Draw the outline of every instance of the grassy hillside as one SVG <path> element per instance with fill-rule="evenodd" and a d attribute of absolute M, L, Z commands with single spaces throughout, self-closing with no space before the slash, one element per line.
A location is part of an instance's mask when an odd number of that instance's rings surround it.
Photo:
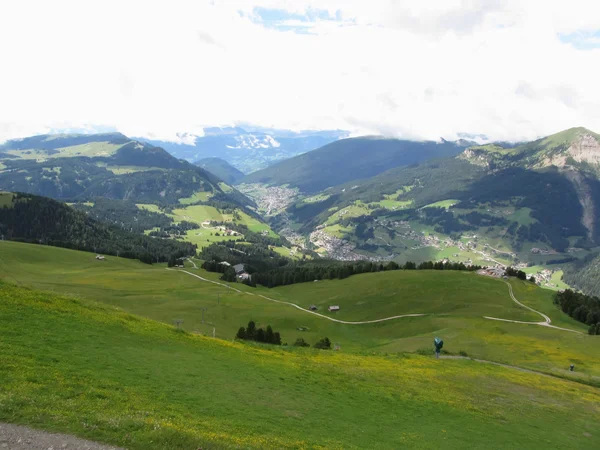
<path fill-rule="evenodd" d="M 466 448 L 593 448 L 600 445 L 597 424 L 600 413 L 600 395 L 597 389 L 564 380 L 471 361 L 436 360 L 429 357 L 402 355 L 386 356 L 364 356 L 311 350 L 294 352 L 235 344 L 193 335 L 86 300 L 43 293 L 0 283 L 0 323 L 5 339 L 0 340 L 0 420 L 69 433 L 133 449 L 248 448 Z"/>
<path fill-rule="evenodd" d="M 415 164 L 435 157 L 452 156 L 457 154 L 464 148 L 452 142 L 418 142 L 370 137 L 342 139 L 315 150 L 272 165 L 265 169 L 252 173 L 243 179 L 243 183 L 264 183 L 272 185 L 286 185 L 299 188 L 302 192 L 316 193 L 329 187 L 373 176 L 395 167 Z"/>
<path fill-rule="evenodd" d="M 231 165 L 226 161 L 217 157 L 213 157 L 211 158 L 205 158 L 195 162 L 196 165 L 212 173 L 227 183 L 232 185 L 235 184 L 244 177 L 244 173 Z"/>
<path fill-rule="evenodd" d="M 19 193 L 0 193 L 0 225 L 0 235 L 3 239 L 37 243 L 114 255 L 141 260 L 147 263 L 166 262 L 172 257 L 182 257 L 196 254 L 196 246 L 168 239 L 154 239 L 131 231 L 126 227 L 100 222 L 84 212 L 76 210 L 62 203 L 48 198 Z"/>
<path fill-rule="evenodd" d="M 188 331 L 212 335 L 214 329 L 218 338 L 229 339 L 251 319 L 264 328 L 268 324 L 281 333 L 283 341 L 292 344 L 299 336 L 312 344 L 325 335 L 341 347 L 343 352 L 374 352 L 380 354 L 402 352 L 430 351 L 433 337 L 440 335 L 445 339 L 447 351 L 456 354 L 462 351 L 473 357 L 516 365 L 600 385 L 600 351 L 596 336 L 572 333 L 537 326 L 487 320 L 483 316 L 530 321 L 542 320 L 511 302 L 506 284 L 501 281 L 458 272 L 400 271 L 360 275 L 343 280 L 301 284 L 269 290 L 262 288 L 252 289 L 240 284 L 234 286 L 243 292 L 200 280 L 182 271 L 169 271 L 159 265 L 149 266 L 134 261 L 111 257 L 104 261 L 96 261 L 93 254 L 49 247 L 0 241 L 0 278 L 34 288 L 73 295 L 117 306 L 130 313 L 142 315 L 169 324 L 178 319 L 184 319 L 183 328 Z M 550 316 L 555 325 L 585 332 L 587 328 L 563 314 L 552 302 L 552 292 L 515 279 L 512 283 L 517 299 Z M 320 313 L 340 320 L 358 321 L 412 313 L 424 313 L 428 315 L 360 325 L 337 323 L 287 305 L 267 300 L 259 295 L 295 303 L 304 308 L 317 303 Z M 189 266 L 185 270 L 215 282 L 218 276 Z M 341 305 L 340 313 L 329 314 L 325 308 L 331 304 Z M 568 365 L 576 364 L 577 372 L 568 372 Z M 201 308 L 206 308 L 203 321 Z"/>
<path fill-rule="evenodd" d="M 45 135 L 10 141 L 1 146 L 0 189 L 32 193 L 60 199 L 76 199 L 87 200 L 96 197 L 168 204 L 176 204 L 181 199 L 196 201 L 202 197 L 212 196 L 221 201 L 227 201 L 243 206 L 251 204 L 248 199 L 230 187 L 223 184 L 219 178 L 203 169 L 175 158 L 162 148 L 130 139 L 119 133 L 87 135 Z"/>

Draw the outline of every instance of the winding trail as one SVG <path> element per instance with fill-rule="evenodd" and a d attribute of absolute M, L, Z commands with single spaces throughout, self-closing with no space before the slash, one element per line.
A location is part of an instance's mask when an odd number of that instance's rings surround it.
<path fill-rule="evenodd" d="M 512 320 L 498 318 L 485 316 L 483 317 L 486 319 L 514 323 L 522 324 L 543 326 L 560 330 L 565 331 L 572 332 L 580 334 L 584 334 L 583 332 L 576 330 L 569 329 L 555 326 L 551 324 L 551 319 L 546 315 L 530 307 L 525 305 L 517 300 L 514 294 L 512 286 L 509 282 L 502 280 L 507 285 L 509 290 L 509 294 L 511 298 L 515 303 L 521 307 L 533 312 L 541 316 L 545 320 L 542 322 L 531 322 Z"/>
<path fill-rule="evenodd" d="M 345 324 L 356 325 L 378 323 L 408 317 L 419 317 L 432 315 L 433 314 L 420 313 L 399 315 L 387 317 L 379 319 L 364 321 L 346 321 L 333 318 L 304 308 L 294 303 L 278 300 L 262 295 L 240 290 L 227 284 L 207 279 L 188 271 L 179 269 L 178 271 L 183 272 L 189 275 L 197 278 L 205 282 L 211 283 L 225 287 L 239 293 L 260 297 L 269 301 L 288 305 L 307 313 L 335 322 Z M 555 326 L 551 324 L 551 319 L 546 315 L 518 301 L 514 295 L 512 286 L 508 281 L 503 281 L 508 287 L 510 298 L 519 306 L 537 314 L 544 318 L 544 322 L 532 322 L 504 319 L 486 316 L 482 316 L 486 319 L 512 323 L 543 326 L 559 330 L 581 334 L 585 334 L 580 331 Z M 197 265 L 190 259 L 187 260 L 197 269 Z M 174 269 L 166 269 L 169 270 L 176 270 Z"/>
<path fill-rule="evenodd" d="M 203 281 L 211 283 L 225 287 L 239 293 L 242 293 L 247 295 L 256 296 L 274 302 L 288 305 L 296 308 L 304 312 L 315 315 L 328 320 L 339 323 L 356 325 L 359 324 L 366 324 L 382 322 L 405 317 L 416 317 L 425 316 L 429 314 L 410 314 L 394 316 L 378 319 L 366 321 L 345 321 L 337 319 L 312 311 L 306 309 L 296 304 L 289 302 L 273 299 L 260 294 L 256 294 L 244 291 L 234 288 L 227 284 L 209 280 L 198 275 L 185 270 L 177 270 L 177 271 L 186 273 Z M 166 269 L 169 270 L 176 270 L 174 269 Z"/>

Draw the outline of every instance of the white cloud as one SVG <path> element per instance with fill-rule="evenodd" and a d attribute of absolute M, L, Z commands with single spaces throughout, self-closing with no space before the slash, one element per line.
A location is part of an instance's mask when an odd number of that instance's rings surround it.
<path fill-rule="evenodd" d="M 62 128 L 72 128 L 92 124 L 111 125 L 129 135 L 151 135 L 176 141 L 189 134 L 201 134 L 204 126 L 250 123 L 257 126 L 297 129 L 348 129 L 354 134 L 377 133 L 423 139 L 454 138 L 459 132 L 482 133 L 496 139 L 517 140 L 531 138 L 579 125 L 600 131 L 600 92 L 597 88 L 600 65 L 600 48 L 581 49 L 561 40 L 559 36 L 600 30 L 600 6 L 596 1 L 571 0 L 567 8 L 577 14 L 566 14 L 564 2 L 501 0 L 479 1 L 308 0 L 118 1 L 25 1 L 0 3 L 0 40 L 3 44 L 0 77 L 0 140 Z M 294 16 L 281 15 L 280 24 L 303 31 L 298 33 L 273 26 L 261 17 L 255 7 L 284 10 Z"/>

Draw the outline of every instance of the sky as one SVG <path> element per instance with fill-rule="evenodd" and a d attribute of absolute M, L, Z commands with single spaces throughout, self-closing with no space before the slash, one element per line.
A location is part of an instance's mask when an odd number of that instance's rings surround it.
<path fill-rule="evenodd" d="M 490 140 L 524 141 L 580 125 L 600 133 L 600 2 L 593 0 L 406 0 L 227 0 L 117 1 L 22 0 L 0 2 L 0 141 L 58 130 L 118 130 L 128 135 L 175 141 L 187 134 L 202 135 L 203 127 L 243 125 L 294 130 L 347 129 L 352 135 L 375 134 L 412 139 L 453 139 L 466 133 L 486 135 Z"/>

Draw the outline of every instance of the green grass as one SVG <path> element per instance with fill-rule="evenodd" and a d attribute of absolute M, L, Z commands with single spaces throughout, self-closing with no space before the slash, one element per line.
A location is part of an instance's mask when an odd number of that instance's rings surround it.
<path fill-rule="evenodd" d="M 528 208 L 517 208 L 513 214 L 507 216 L 507 219 L 518 222 L 521 225 L 525 225 L 525 226 L 533 224 L 538 221 L 531 216 L 532 209 Z"/>
<path fill-rule="evenodd" d="M 242 220 L 233 220 L 237 223 L 242 224 L 247 226 L 249 230 L 255 232 L 260 233 L 265 232 L 271 237 L 278 237 L 271 229 L 268 224 L 262 222 L 242 211 L 237 211 Z"/>
<path fill-rule="evenodd" d="M 90 143 L 71 146 L 62 148 L 58 148 L 56 153 L 49 154 L 45 151 L 29 149 L 19 150 L 8 150 L 6 153 L 17 156 L 23 159 L 44 159 L 70 157 L 79 157 L 83 156 L 90 157 L 98 157 L 109 156 L 113 154 L 123 146 L 123 144 L 113 144 L 109 142 L 92 142 Z"/>
<path fill-rule="evenodd" d="M 179 203 L 186 205 L 192 204 L 201 201 L 206 201 L 212 197 L 212 192 L 195 192 L 192 196 L 185 198 L 181 198 L 179 199 Z"/>
<path fill-rule="evenodd" d="M 253 232 L 262 233 L 264 232 L 271 237 L 278 237 L 268 225 L 247 214 L 242 211 L 237 210 L 240 220 L 235 219 L 233 214 L 223 214 L 216 207 L 205 205 L 191 205 L 180 208 L 174 209 L 172 214 L 166 214 L 177 222 L 185 221 L 194 222 L 201 225 L 201 229 L 189 230 L 183 238 L 187 241 L 196 244 L 200 247 L 206 247 L 213 243 L 240 239 L 240 236 L 224 236 L 223 231 L 207 224 L 207 222 L 233 222 L 245 225 Z M 138 208 L 165 214 L 160 210 L 158 206 L 149 204 L 137 204 Z M 187 203 L 184 198 L 180 203 Z M 215 235 L 219 232 L 219 236 Z"/>
<path fill-rule="evenodd" d="M 460 202 L 458 201 L 460 200 L 449 199 L 447 200 L 440 201 L 423 206 L 423 208 L 426 208 L 435 207 L 448 209 L 453 206 Z"/>
<path fill-rule="evenodd" d="M 537 320 L 536 315 L 517 306 L 507 295 L 507 287 L 501 283 L 492 283 L 490 279 L 465 272 L 451 271 L 441 271 L 434 273 L 427 271 L 392 271 L 381 273 L 371 273 L 340 280 L 285 286 L 271 290 L 272 296 L 300 304 L 305 303 L 308 298 L 312 304 L 318 305 L 324 314 L 341 319 L 351 321 L 372 320 L 402 314 L 420 313 L 466 317 L 475 317 L 490 316 L 516 320 Z M 327 313 L 327 305 L 340 305 L 342 311 L 335 313 Z"/>
<path fill-rule="evenodd" d="M 11 207 L 14 196 L 14 194 L 10 192 L 4 192 L 0 191 L 0 207 Z"/>
<path fill-rule="evenodd" d="M 212 335 L 214 327 L 218 338 L 229 339 L 252 318 L 261 326 L 269 324 L 281 332 L 284 341 L 292 343 L 300 336 L 312 344 L 325 335 L 341 346 L 344 352 L 411 352 L 430 347 L 433 337 L 440 335 L 446 340 L 446 350 L 456 353 L 464 350 L 471 356 L 558 374 L 600 386 L 600 347 L 595 336 L 579 335 L 532 325 L 523 325 L 482 319 L 483 315 L 508 319 L 539 321 L 539 317 L 517 307 L 508 296 L 508 289 L 502 281 L 467 273 L 430 271 L 398 271 L 355 276 L 344 280 L 307 283 L 273 289 L 260 288 L 254 289 L 238 284 L 237 288 L 247 293 L 237 293 L 224 287 L 204 282 L 182 272 L 165 270 L 165 265 L 149 266 L 135 261 L 111 257 L 104 261 L 96 261 L 93 254 L 57 248 L 0 241 L 0 278 L 35 288 L 79 296 L 119 307 L 126 311 L 170 324 L 176 319 L 184 319 L 183 329 Z M 515 294 L 519 300 L 548 314 L 558 326 L 584 331 L 586 327 L 560 312 L 552 302 L 552 291 L 535 287 L 529 282 L 514 281 Z M 260 294 L 308 307 L 311 303 L 319 305 L 319 312 L 327 315 L 326 306 L 337 303 L 343 308 L 334 318 L 350 321 L 377 319 L 389 316 L 414 313 L 428 313 L 423 317 L 406 318 L 365 325 L 351 325 L 336 323 L 286 305 L 275 303 L 251 294 Z M 192 269 L 188 264 L 187 270 L 217 281 L 219 275 Z M 571 373 L 566 371 L 571 361 L 576 361 L 578 371 Z M 206 308 L 204 325 L 200 308 Z M 304 326 L 308 331 L 297 331 Z"/>
<path fill-rule="evenodd" d="M 323 231 L 332 236 L 333 236 L 337 237 L 341 239 L 345 237 L 346 235 L 350 234 L 354 231 L 352 227 L 345 227 L 337 223 L 336 224 L 327 226 L 328 227 L 323 228 Z"/>
<path fill-rule="evenodd" d="M 378 206 L 384 208 L 392 210 L 403 209 L 411 207 L 413 204 L 413 200 L 404 201 L 400 201 L 389 199 L 385 199 L 378 202 L 371 203 Z"/>
<path fill-rule="evenodd" d="M 365 204 L 360 201 L 357 201 L 353 204 L 345 207 L 332 213 L 328 218 L 325 223 L 325 225 L 332 225 L 337 223 L 343 219 L 353 218 L 369 214 L 370 211 L 366 204 Z"/>
<path fill-rule="evenodd" d="M 164 171 L 165 169 L 157 167 L 135 166 L 106 166 L 106 169 L 118 175 L 134 173 L 138 172 L 155 171 Z"/>
<path fill-rule="evenodd" d="M 152 212 L 162 213 L 162 212 L 159 206 L 154 204 L 136 204 L 136 206 L 140 209 L 144 209 L 149 211 Z"/>
<path fill-rule="evenodd" d="M 214 206 L 200 205 L 195 205 L 173 210 L 173 214 L 177 220 L 185 220 L 202 224 L 201 223 L 209 221 L 225 221 L 223 216 Z"/>
<path fill-rule="evenodd" d="M 234 191 L 234 190 L 231 186 L 224 182 L 219 182 L 218 184 L 221 189 L 226 193 L 230 193 Z"/>
<path fill-rule="evenodd" d="M 559 271 L 554 272 L 551 277 L 551 282 L 555 284 L 557 289 L 567 289 L 572 288 L 562 280 L 562 278 L 564 274 L 562 270 L 557 270 Z"/>
<path fill-rule="evenodd" d="M 305 198 L 301 202 L 307 204 L 311 203 L 315 203 L 324 201 L 330 198 L 332 196 L 325 194 L 318 194 L 313 196 Z"/>
<path fill-rule="evenodd" d="M 0 324 L 3 334 L 0 344 L 0 420 L 68 433 L 132 449 L 253 448 L 418 448 L 423 449 L 594 448 L 600 445 L 598 424 L 600 397 L 598 389 L 564 380 L 466 360 L 440 360 L 416 355 L 366 356 L 311 350 L 295 351 L 238 344 L 177 332 L 173 328 L 82 299 L 58 296 L 0 284 Z"/>

